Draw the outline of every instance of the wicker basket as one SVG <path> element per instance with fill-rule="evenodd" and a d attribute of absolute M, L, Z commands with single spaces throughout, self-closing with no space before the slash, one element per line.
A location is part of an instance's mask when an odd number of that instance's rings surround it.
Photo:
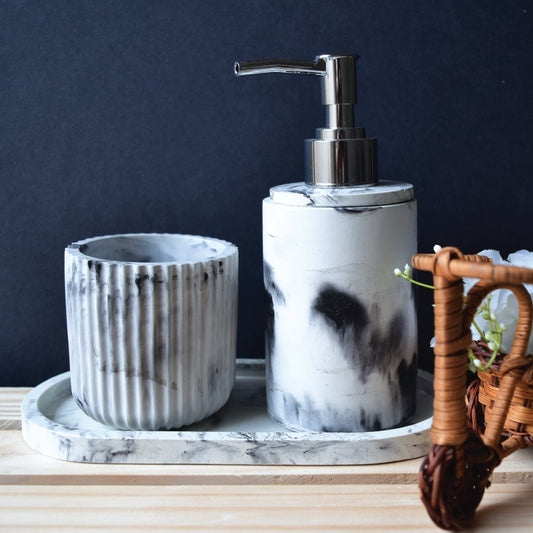
<path fill-rule="evenodd" d="M 469 527 L 494 469 L 508 455 L 518 449 L 531 445 L 533 424 L 533 369 L 531 357 L 525 356 L 532 325 L 533 309 L 531 298 L 523 284 L 533 284 L 533 270 L 503 265 L 493 265 L 488 258 L 476 255 L 464 256 L 458 249 L 449 247 L 441 250 L 436 254 L 420 254 L 413 257 L 413 267 L 433 273 L 435 289 L 435 343 L 434 412 L 431 434 L 433 446 L 421 466 L 419 482 L 421 497 L 432 520 L 443 529 L 459 530 Z M 468 349 L 472 342 L 470 328 L 475 312 L 485 297 L 495 289 L 510 289 L 518 300 L 519 316 L 513 344 L 509 355 L 502 356 L 467 389 Z M 463 298 L 463 276 L 480 279 Z M 486 359 L 487 347 L 477 343 L 474 348 L 478 357 Z"/>
<path fill-rule="evenodd" d="M 495 403 L 499 393 L 500 384 L 503 377 L 500 369 L 508 355 L 499 353 L 488 370 L 478 373 L 477 378 L 470 385 L 467 390 L 467 405 L 469 422 L 476 433 L 480 435 L 484 434 L 486 426 L 491 423 Z M 517 382 L 504 423 L 502 437 L 504 439 L 514 436 L 520 437 L 523 441 L 525 447 L 533 447 L 533 385 L 527 382 L 529 377 L 525 372 L 521 380 Z M 491 352 L 486 343 L 480 341 L 472 343 L 471 348 L 475 356 L 485 364 L 490 360 Z M 533 355 L 528 355 L 525 357 L 529 359 L 528 368 L 533 368 L 531 362 Z"/>

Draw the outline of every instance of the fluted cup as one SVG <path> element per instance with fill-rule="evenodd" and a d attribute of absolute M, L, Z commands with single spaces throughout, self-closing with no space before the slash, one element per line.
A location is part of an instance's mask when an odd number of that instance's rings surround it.
<path fill-rule="evenodd" d="M 233 244 L 214 238 L 175 234 L 124 234 L 90 238 L 73 243 L 65 249 L 65 292 L 72 395 L 83 411 L 95 420 L 117 428 L 135 430 L 151 430 L 177 428 L 201 420 L 221 408 L 229 397 L 235 379 L 238 273 L 238 250 Z"/>

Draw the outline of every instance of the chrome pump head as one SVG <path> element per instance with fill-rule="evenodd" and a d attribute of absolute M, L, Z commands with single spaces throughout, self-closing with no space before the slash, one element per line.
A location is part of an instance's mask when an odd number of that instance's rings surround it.
<path fill-rule="evenodd" d="M 353 107 L 356 101 L 355 62 L 358 56 L 346 55 L 321 55 L 313 61 L 307 61 L 272 59 L 236 62 L 234 67 L 235 75 L 241 76 L 274 72 L 317 75 L 322 77 L 322 95 L 323 103 L 326 107 L 326 128 L 316 129 L 316 139 L 305 140 L 306 152 L 306 183 L 317 186 L 330 187 L 368 185 L 377 184 L 377 158 L 376 139 L 366 138 L 364 128 L 354 128 L 354 114 Z"/>

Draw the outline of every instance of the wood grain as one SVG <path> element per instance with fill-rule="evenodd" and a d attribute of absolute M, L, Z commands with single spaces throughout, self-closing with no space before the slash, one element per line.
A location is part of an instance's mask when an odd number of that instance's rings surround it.
<path fill-rule="evenodd" d="M 247 531 L 288 531 L 438 531 L 428 517 L 419 497 L 417 484 L 419 459 L 376 465 L 338 466 L 290 466 L 260 465 L 254 466 L 214 465 L 116 465 L 82 464 L 59 461 L 35 453 L 23 441 L 20 430 L 6 428 L 6 424 L 20 421 L 20 400 L 29 389 L 0 389 L 0 447 L 0 531 L 175 531 Z M 481 531 L 530 531 L 533 520 L 533 450 L 521 450 L 505 460 L 498 469 L 478 511 L 475 526 Z"/>
<path fill-rule="evenodd" d="M 227 487 L 221 485 L 185 486 L 66 486 L 57 487 L 31 486 L 0 486 L 0 499 L 3 508 L 0 517 L 3 532 L 18 528 L 28 531 L 72 529 L 82 525 L 84 531 L 108 530 L 119 531 L 141 530 L 154 531 L 300 531 L 305 530 L 328 531 L 433 531 L 437 528 L 432 524 L 418 498 L 418 491 L 415 485 L 394 485 L 370 484 L 366 485 L 304 485 L 300 486 L 268 485 L 237 486 Z M 475 527 L 483 531 L 531 531 L 531 502 L 533 487 L 529 485 L 508 484 L 495 487 L 488 492 L 478 512 Z"/>

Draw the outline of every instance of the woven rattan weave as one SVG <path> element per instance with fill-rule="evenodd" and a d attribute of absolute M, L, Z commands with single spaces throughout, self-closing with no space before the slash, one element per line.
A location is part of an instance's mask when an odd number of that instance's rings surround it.
<path fill-rule="evenodd" d="M 430 516 L 437 525 L 445 529 L 458 530 L 468 527 L 487 487 L 493 470 L 503 458 L 518 449 L 530 445 L 533 426 L 532 390 L 533 370 L 531 358 L 526 353 L 532 325 L 532 303 L 528 292 L 523 285 L 533 283 L 533 270 L 505 265 L 493 265 L 486 257 L 475 255 L 464 256 L 458 249 L 447 247 L 434 254 L 419 254 L 413 257 L 413 267 L 433 273 L 435 289 L 435 343 L 434 414 L 431 433 L 433 447 L 421 466 L 420 477 L 421 496 Z M 518 324 L 510 353 L 504 356 L 488 371 L 480 373 L 479 380 L 473 383 L 466 394 L 468 359 L 468 349 L 472 342 L 470 327 L 478 306 L 491 291 L 502 288 L 511 290 L 518 301 L 519 313 Z M 480 279 L 464 297 L 463 292 L 463 276 Z M 483 346 L 476 346 L 478 356 L 482 356 Z"/>

